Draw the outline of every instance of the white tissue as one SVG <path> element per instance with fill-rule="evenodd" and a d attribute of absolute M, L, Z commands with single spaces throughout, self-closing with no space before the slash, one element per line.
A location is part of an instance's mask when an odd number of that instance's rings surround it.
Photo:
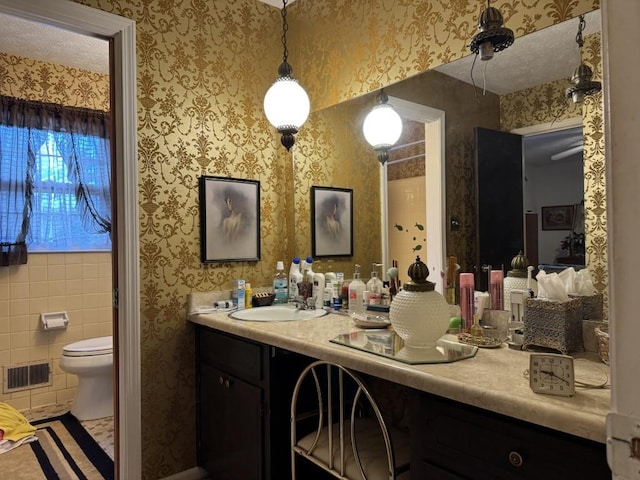
<path fill-rule="evenodd" d="M 569 300 L 569 295 L 576 296 L 587 296 L 594 295 L 596 292 L 588 269 L 583 269 L 576 272 L 572 266 L 558 273 L 547 274 L 542 269 L 536 277 L 539 286 L 538 297 L 558 301 L 565 301 Z"/>
<path fill-rule="evenodd" d="M 542 269 L 537 275 L 536 278 L 538 282 L 538 298 L 561 302 L 565 302 L 569 300 L 566 286 L 557 273 L 546 274 Z"/>

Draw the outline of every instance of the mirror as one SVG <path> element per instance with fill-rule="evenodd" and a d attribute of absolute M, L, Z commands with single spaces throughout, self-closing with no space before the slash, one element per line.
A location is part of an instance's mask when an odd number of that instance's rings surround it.
<path fill-rule="evenodd" d="M 384 88 L 390 97 L 443 111 L 446 117 L 443 145 L 446 164 L 443 186 L 446 206 L 439 223 L 443 228 L 447 243 L 442 254 L 456 256 L 463 271 L 473 272 L 479 270 L 476 232 L 479 214 L 476 210 L 475 145 L 474 128 L 479 127 L 521 134 L 526 138 L 549 131 L 559 131 L 571 126 L 583 126 L 584 174 L 584 196 L 574 199 L 542 200 L 533 206 L 525 196 L 523 202 L 540 215 L 543 206 L 584 204 L 586 247 L 585 262 L 591 270 L 594 283 L 600 292 L 606 288 L 606 232 L 601 221 L 605 208 L 604 185 L 596 179 L 603 178 L 604 158 L 601 94 L 587 98 L 582 106 L 573 104 L 564 97 L 570 75 L 581 60 L 575 40 L 578 24 L 576 18 L 517 39 L 513 46 L 497 55 L 489 62 L 477 62 L 474 68 L 474 86 L 470 79 L 472 55 Z M 361 163 L 366 170 L 380 170 L 374 154 L 361 137 L 362 120 L 375 101 L 376 91 L 366 95 L 312 114 L 309 128 L 315 128 L 317 117 L 327 117 L 328 111 L 341 112 L 333 115 L 334 122 L 340 117 L 343 123 L 333 123 L 332 132 L 350 127 L 352 145 L 349 154 L 337 162 L 350 162 L 357 156 L 368 157 L 368 163 Z M 595 79 L 601 78 L 599 35 L 592 35 L 600 29 L 599 10 L 586 15 L 585 46 L 582 51 L 585 62 L 592 66 Z M 544 230 L 538 217 L 538 243 L 552 244 L 536 262 L 555 263 L 563 238 L 571 234 L 572 229 L 558 231 Z M 394 163 L 395 159 L 389 158 L 386 177 L 398 179 L 397 171 L 416 161 Z M 369 208 L 355 199 L 356 214 Z M 405 208 L 389 202 L 388 212 Z M 537 47 L 546 53 L 539 58 L 532 51 Z M 370 257 L 371 261 L 379 261 L 378 254 L 376 250 Z M 294 174 L 294 182 L 309 181 Z M 388 190 L 384 187 L 381 194 L 383 204 Z M 543 238 L 551 235 L 561 235 L 544 242 Z M 296 218 L 296 228 L 306 220 Z M 393 230 L 395 223 L 389 220 L 388 230 Z M 336 158 L 341 153 L 328 150 Z M 356 256 L 364 254 L 356 247 Z M 386 238 L 381 238 L 381 245 L 386 245 Z M 523 180 L 534 175 L 525 173 Z M 566 44 L 566 54 L 560 52 Z M 531 250 L 531 240 L 525 240 Z M 399 268 L 405 272 L 408 264 Z M 551 47 L 554 55 L 547 55 Z M 343 186 L 337 178 L 337 186 Z M 439 275 L 428 279 L 434 281 Z M 574 148 L 566 145 L 562 149 Z"/>

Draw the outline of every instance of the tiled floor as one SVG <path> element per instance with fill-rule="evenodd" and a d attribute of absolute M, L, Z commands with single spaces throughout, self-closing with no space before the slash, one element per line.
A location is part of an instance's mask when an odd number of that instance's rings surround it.
<path fill-rule="evenodd" d="M 81 421 L 83 426 L 111 458 L 114 459 L 114 436 L 113 417 L 107 417 L 95 420 Z M 70 410 L 71 405 L 68 403 L 40 407 L 30 410 L 20 412 L 30 421 L 34 421 L 62 415 Z"/>

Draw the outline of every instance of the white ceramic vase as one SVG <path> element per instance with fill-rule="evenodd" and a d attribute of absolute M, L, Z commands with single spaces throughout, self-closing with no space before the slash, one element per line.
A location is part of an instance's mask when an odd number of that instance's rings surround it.
<path fill-rule="evenodd" d="M 445 334 L 449 326 L 450 316 L 450 307 L 443 296 L 434 289 L 435 284 L 427 281 L 428 269 L 424 263 L 417 257 L 416 262 L 409 267 L 408 273 L 412 280 L 404 284 L 402 289 L 395 297 L 390 306 L 390 321 L 393 329 L 404 341 L 405 346 L 423 348 L 435 348 L 436 342 L 441 336 Z"/>

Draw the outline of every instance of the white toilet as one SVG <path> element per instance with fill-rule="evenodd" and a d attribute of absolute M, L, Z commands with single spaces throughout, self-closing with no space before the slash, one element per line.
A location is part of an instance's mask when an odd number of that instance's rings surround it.
<path fill-rule="evenodd" d="M 78 382 L 76 395 L 70 412 L 79 420 L 91 420 L 99 418 L 113 416 L 113 336 L 104 337 L 93 338 L 69 344 L 63 347 L 63 353 L 59 363 L 61 369 L 67 373 L 78 375 Z"/>

